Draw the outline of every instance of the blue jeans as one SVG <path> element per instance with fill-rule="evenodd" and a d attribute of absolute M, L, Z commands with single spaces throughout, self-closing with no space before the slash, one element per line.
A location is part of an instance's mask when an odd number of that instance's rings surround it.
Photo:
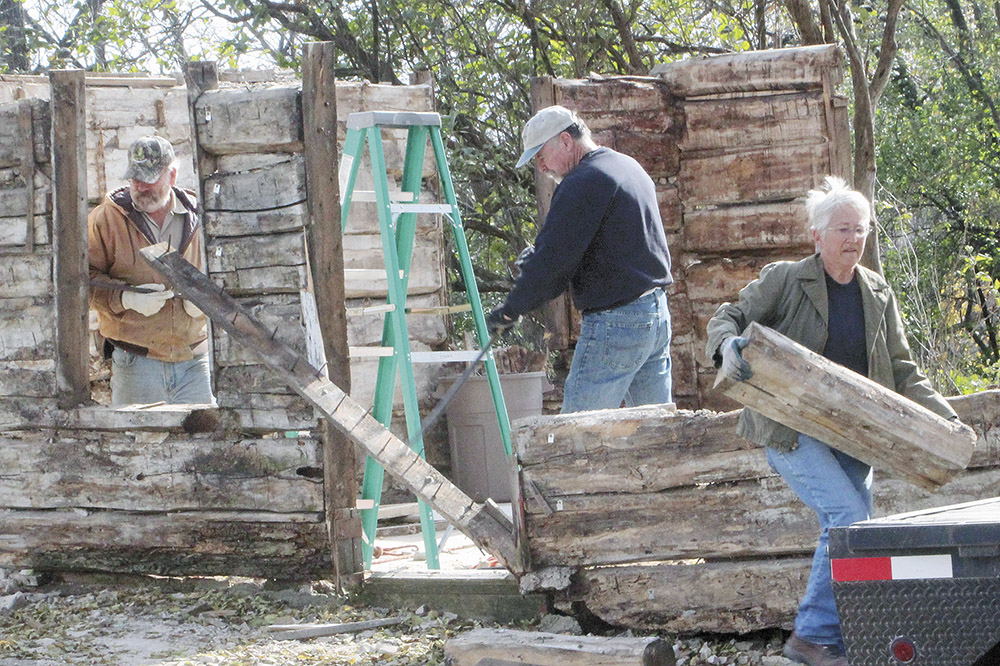
<path fill-rule="evenodd" d="M 187 361 L 169 362 L 153 359 L 115 348 L 112 355 L 112 367 L 111 386 L 113 406 L 162 402 L 172 404 L 214 404 L 216 399 L 212 396 L 208 353 Z"/>
<path fill-rule="evenodd" d="M 627 406 L 668 403 L 672 401 L 671 362 L 670 355 L 671 323 L 666 294 L 661 287 L 652 292 L 617 308 L 585 314 L 569 372 L 564 388 L 563 413 L 620 407 L 623 399 Z"/>
<path fill-rule="evenodd" d="M 805 595 L 800 604 L 795 622 L 795 632 L 804 640 L 819 644 L 838 644 L 842 650 L 844 645 L 831 582 L 831 564 L 828 549 L 828 534 L 831 527 L 848 525 L 872 517 L 872 470 L 870 466 L 807 435 L 799 434 L 797 449 L 785 453 L 769 447 L 765 451 L 769 464 L 780 475 L 803 502 L 817 513 L 821 531 Z"/>

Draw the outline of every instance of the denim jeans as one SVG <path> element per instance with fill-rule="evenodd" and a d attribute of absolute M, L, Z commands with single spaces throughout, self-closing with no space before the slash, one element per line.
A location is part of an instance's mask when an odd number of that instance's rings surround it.
<path fill-rule="evenodd" d="M 800 603 L 795 623 L 795 632 L 803 639 L 812 643 L 844 645 L 831 582 L 831 564 L 828 549 L 828 534 L 831 527 L 848 525 L 872 517 L 872 470 L 870 466 L 811 437 L 799 433 L 797 448 L 789 453 L 767 447 L 766 454 L 770 466 L 782 477 L 801 500 L 817 513 L 821 531 L 805 595 Z"/>
<path fill-rule="evenodd" d="M 116 348 L 112 355 L 112 367 L 111 386 L 113 406 L 162 402 L 173 404 L 214 404 L 216 399 L 212 396 L 208 353 L 187 361 L 169 362 L 153 359 Z"/>
<path fill-rule="evenodd" d="M 617 308 L 585 314 L 569 372 L 564 388 L 563 413 L 620 407 L 623 399 L 627 406 L 668 403 L 672 401 L 671 362 L 670 355 L 671 323 L 666 294 L 661 287 L 652 292 Z"/>

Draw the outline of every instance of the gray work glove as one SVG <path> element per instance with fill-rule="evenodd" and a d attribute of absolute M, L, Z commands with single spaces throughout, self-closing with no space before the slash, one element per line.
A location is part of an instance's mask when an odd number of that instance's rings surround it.
<path fill-rule="evenodd" d="M 145 316 L 150 316 L 160 311 L 168 300 L 174 297 L 174 291 L 165 289 L 164 285 L 155 283 L 139 284 L 139 288 L 153 290 L 151 293 L 143 293 L 128 291 L 123 292 L 121 299 L 124 308 L 133 310 Z"/>
<path fill-rule="evenodd" d="M 734 381 L 745 381 L 751 378 L 753 374 L 751 367 L 742 357 L 741 352 L 749 343 L 748 338 L 732 336 L 724 340 L 721 346 L 722 358 L 721 371 L 725 377 Z"/>

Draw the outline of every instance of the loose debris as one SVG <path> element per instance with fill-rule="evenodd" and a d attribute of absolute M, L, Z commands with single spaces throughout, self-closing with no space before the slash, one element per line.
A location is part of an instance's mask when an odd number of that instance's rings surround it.
<path fill-rule="evenodd" d="M 97 666 L 287 666 L 309 664 L 409 666 L 444 666 L 444 641 L 461 633 L 495 624 L 461 620 L 455 614 L 426 609 L 392 609 L 355 605 L 323 581 L 277 590 L 258 580 L 225 578 L 213 579 L 159 579 L 136 577 L 111 581 L 58 581 L 35 587 L 11 582 L 11 572 L 0 569 L 0 666 L 48 666 L 82 664 Z M 782 632 L 744 639 L 694 638 L 672 639 L 678 665 L 791 666 L 781 655 Z M 549 616 L 533 626 L 521 625 L 512 628 L 532 630 L 560 628 L 567 633 L 579 632 L 578 625 L 562 616 Z M 289 641 L 289 632 L 315 628 L 315 624 L 341 628 L 341 633 Z"/>

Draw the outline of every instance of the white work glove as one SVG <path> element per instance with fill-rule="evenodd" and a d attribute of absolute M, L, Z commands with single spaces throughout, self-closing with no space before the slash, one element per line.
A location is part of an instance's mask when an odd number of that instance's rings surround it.
<path fill-rule="evenodd" d="M 168 299 L 174 298 L 174 291 L 165 289 L 164 285 L 153 283 L 139 285 L 140 288 L 154 290 L 150 293 L 142 293 L 127 291 L 122 292 L 122 304 L 124 308 L 133 310 L 145 316 L 150 316 L 160 311 Z"/>
<path fill-rule="evenodd" d="M 732 336 L 724 340 L 721 346 L 722 362 L 720 370 L 725 377 L 734 381 L 745 381 L 751 378 L 753 374 L 751 367 L 743 358 L 740 351 L 749 344 L 748 338 Z"/>
<path fill-rule="evenodd" d="M 203 316 L 204 314 L 198 307 L 188 300 L 185 299 L 182 301 L 184 310 L 189 316 L 193 318 L 197 318 Z"/>

